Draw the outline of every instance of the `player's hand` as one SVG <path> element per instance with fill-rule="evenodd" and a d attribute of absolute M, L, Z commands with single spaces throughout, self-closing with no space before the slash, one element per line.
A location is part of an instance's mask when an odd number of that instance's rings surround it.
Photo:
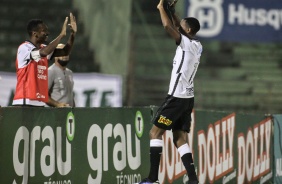
<path fill-rule="evenodd" d="M 178 1 L 179 0 L 174 0 L 173 2 L 169 2 L 170 6 L 174 6 L 175 8 L 175 6 Z"/>
<path fill-rule="evenodd" d="M 70 107 L 70 105 L 65 103 L 59 103 L 55 105 L 57 106 L 55 107 Z"/>
<path fill-rule="evenodd" d="M 175 14 L 175 6 L 178 0 L 174 0 L 173 2 L 168 2 L 167 9 L 172 13 L 170 14 Z"/>
<path fill-rule="evenodd" d="M 66 36 L 66 32 L 68 20 L 68 17 L 66 17 L 61 31 L 60 35 L 65 36 Z"/>
<path fill-rule="evenodd" d="M 68 24 L 70 28 L 72 33 L 75 34 L 76 34 L 77 30 L 76 18 L 75 17 L 71 12 L 70 15 L 70 23 Z"/>
<path fill-rule="evenodd" d="M 160 0 L 159 4 L 157 5 L 157 9 L 163 8 L 163 6 L 164 0 Z"/>

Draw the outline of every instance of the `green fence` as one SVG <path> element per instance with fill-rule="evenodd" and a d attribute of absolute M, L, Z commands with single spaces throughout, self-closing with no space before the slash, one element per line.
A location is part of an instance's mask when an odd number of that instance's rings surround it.
<path fill-rule="evenodd" d="M 135 108 L 18 108 L 0 108 L 0 115 L 0 183 L 7 184 L 32 184 L 36 183 L 49 184 L 65 183 L 94 184 L 131 184 L 136 183 L 148 175 L 149 165 L 149 131 L 151 127 L 150 121 L 156 109 L 154 106 Z M 190 147 L 194 154 L 195 164 L 200 183 L 268 183 L 281 181 L 279 174 L 282 173 L 281 167 L 274 169 L 273 159 L 274 149 L 278 148 L 274 139 L 277 133 L 273 129 L 272 117 L 261 115 L 252 115 L 221 112 L 212 112 L 196 110 L 192 115 L 192 125 L 190 134 L 188 135 Z M 159 175 L 160 183 L 186 184 L 188 180 L 185 170 L 177 151 L 173 145 L 171 131 L 167 131 L 163 137 L 164 146 Z M 280 154 L 277 162 L 282 159 Z"/>

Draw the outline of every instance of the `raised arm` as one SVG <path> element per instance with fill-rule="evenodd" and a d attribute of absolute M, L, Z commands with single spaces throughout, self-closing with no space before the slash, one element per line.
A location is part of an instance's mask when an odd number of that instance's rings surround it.
<path fill-rule="evenodd" d="M 70 53 L 72 49 L 74 42 L 75 37 L 77 30 L 76 18 L 75 17 L 71 12 L 70 14 L 70 23 L 68 24 L 70 28 L 71 32 L 71 33 L 68 40 L 63 49 L 55 49 L 53 56 L 54 57 L 70 55 Z"/>
<path fill-rule="evenodd" d="M 180 26 L 180 20 L 178 16 L 176 15 L 175 10 L 175 6 L 177 2 L 177 0 L 174 0 L 172 3 L 168 2 L 168 6 L 167 8 L 169 11 L 172 18 L 173 23 L 175 27 L 179 28 Z"/>
<path fill-rule="evenodd" d="M 167 14 L 163 6 L 163 4 L 164 0 L 160 0 L 159 5 L 158 3 L 157 7 L 160 13 L 160 15 L 164 28 L 174 40 L 178 43 L 181 41 L 181 36 L 179 32 L 178 33 L 178 28 L 172 23 Z"/>
<path fill-rule="evenodd" d="M 62 28 L 61 32 L 57 38 L 56 38 L 49 44 L 45 47 L 39 50 L 39 52 L 40 56 L 44 57 L 52 53 L 60 42 L 63 37 L 66 36 L 66 29 L 68 21 L 68 17 L 66 17 Z"/>

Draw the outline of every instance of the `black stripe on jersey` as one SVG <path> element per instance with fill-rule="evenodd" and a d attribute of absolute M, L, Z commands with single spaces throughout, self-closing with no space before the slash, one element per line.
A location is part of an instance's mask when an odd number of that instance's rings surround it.
<path fill-rule="evenodd" d="M 196 70 L 196 69 L 195 67 L 189 79 L 189 83 L 191 84 L 193 82 L 191 81 L 195 74 Z"/>
<path fill-rule="evenodd" d="M 180 78 L 181 74 L 180 72 L 184 62 L 185 51 L 182 51 L 182 57 L 181 62 L 177 71 L 178 75 L 174 85 L 173 90 L 171 95 L 173 95 L 175 91 Z"/>
<path fill-rule="evenodd" d="M 31 41 L 27 40 L 24 41 L 27 42 L 35 47 L 35 48 L 31 51 L 36 50 L 36 45 L 34 45 Z M 28 59 L 27 61 L 26 59 L 26 65 L 28 65 L 28 64 L 31 60 L 32 59 Z M 31 56 L 31 52 L 30 54 L 30 58 L 33 58 Z"/>
<path fill-rule="evenodd" d="M 175 82 L 171 96 L 172 94 L 172 97 L 175 91 L 181 75 L 181 73 L 179 73 Z"/>
<path fill-rule="evenodd" d="M 194 78 L 196 71 L 198 67 L 198 64 L 195 64 L 194 67 L 193 71 L 189 79 L 189 82 L 192 83 L 193 82 L 192 79 Z"/>
<path fill-rule="evenodd" d="M 184 61 L 185 51 L 182 51 L 182 57 L 181 62 L 177 71 L 177 73 L 180 73 L 180 71 L 182 67 Z"/>

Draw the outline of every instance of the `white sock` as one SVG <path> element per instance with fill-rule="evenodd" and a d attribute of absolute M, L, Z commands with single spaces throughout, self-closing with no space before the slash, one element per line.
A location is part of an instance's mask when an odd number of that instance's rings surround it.
<path fill-rule="evenodd" d="M 153 139 L 151 140 L 150 141 L 150 147 L 162 147 L 163 145 L 163 140 L 157 139 Z"/>
<path fill-rule="evenodd" d="M 191 153 L 191 151 L 189 146 L 186 142 L 186 144 L 184 144 L 177 149 L 181 157 L 185 154 L 187 153 Z"/>

